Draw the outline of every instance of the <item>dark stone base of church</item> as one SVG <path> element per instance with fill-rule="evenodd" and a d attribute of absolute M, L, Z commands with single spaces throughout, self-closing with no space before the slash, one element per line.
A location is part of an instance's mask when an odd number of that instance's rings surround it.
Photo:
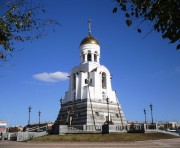
<path fill-rule="evenodd" d="M 106 123 L 101 126 L 99 125 L 93 126 L 95 125 L 59 125 L 59 127 L 57 133 L 58 134 L 71 134 L 88 133 L 100 133 L 104 134 L 113 133 L 155 133 L 160 131 L 157 128 L 157 124 L 146 124 L 140 123 L 124 125 L 120 125 L 108 124 Z M 151 127 L 154 126 L 154 127 L 152 130 Z"/>
<path fill-rule="evenodd" d="M 125 124 L 126 126 L 127 122 L 125 118 L 122 110 L 120 105 L 116 103 L 108 102 L 108 104 L 106 100 L 103 100 L 98 101 L 92 100 L 92 101 L 85 99 L 81 100 L 78 100 L 65 103 L 62 104 L 57 118 L 54 125 L 54 129 L 55 131 L 59 131 L 59 125 L 77 126 L 79 125 L 94 126 L 96 131 L 96 126 L 101 126 L 105 124 L 120 125 L 124 126 Z"/>

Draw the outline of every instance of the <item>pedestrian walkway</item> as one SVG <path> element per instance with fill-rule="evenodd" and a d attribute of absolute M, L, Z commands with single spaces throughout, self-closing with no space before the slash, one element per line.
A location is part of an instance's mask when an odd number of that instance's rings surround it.
<path fill-rule="evenodd" d="M 65 148 L 104 148 L 180 148 L 180 138 L 175 138 L 173 139 L 152 140 L 145 141 L 129 142 L 110 142 L 106 143 L 106 142 L 101 143 L 99 142 L 70 142 L 72 143 L 64 142 L 37 142 L 39 143 L 31 142 L 24 142 L 6 141 L 0 141 L 0 148 L 60 148 L 58 147 Z"/>

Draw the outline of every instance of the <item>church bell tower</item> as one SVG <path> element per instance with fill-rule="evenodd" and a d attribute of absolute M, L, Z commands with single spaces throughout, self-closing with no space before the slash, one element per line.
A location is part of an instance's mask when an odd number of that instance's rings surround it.
<path fill-rule="evenodd" d="M 114 125 L 126 125 L 127 123 L 125 117 L 118 99 L 114 90 L 112 90 L 111 81 L 111 75 L 109 71 L 105 66 L 100 64 L 100 45 L 97 39 L 92 36 L 91 27 L 91 19 L 88 22 L 88 36 L 83 39 L 80 44 L 80 62 L 79 66 L 75 66 L 71 71 L 69 75 L 69 86 L 68 90 L 65 94 L 64 99 L 61 99 L 61 107 L 57 118 L 55 122 L 55 126 L 62 125 L 81 125 L 92 126 L 96 127 L 97 126 L 101 126 L 106 123 L 110 123 Z"/>
<path fill-rule="evenodd" d="M 91 20 L 89 20 L 89 27 L 88 36 L 83 39 L 80 44 L 80 52 L 81 62 L 81 66 L 88 68 L 89 72 L 90 71 L 95 67 L 99 66 L 100 64 L 100 47 L 99 43 L 95 38 L 91 36 Z"/>

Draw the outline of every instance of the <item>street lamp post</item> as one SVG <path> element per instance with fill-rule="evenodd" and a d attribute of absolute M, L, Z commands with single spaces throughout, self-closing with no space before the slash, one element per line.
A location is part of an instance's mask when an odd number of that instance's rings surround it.
<path fill-rule="evenodd" d="M 39 126 L 40 124 L 40 120 L 41 112 L 40 111 L 38 112 L 39 118 Z"/>
<path fill-rule="evenodd" d="M 108 114 L 108 118 L 107 122 L 109 125 L 109 98 L 108 97 L 106 98 L 107 104 Z"/>
<path fill-rule="evenodd" d="M 28 125 L 30 125 L 30 115 L 32 107 L 31 106 L 27 109 L 29 110 L 29 114 Z"/>
<path fill-rule="evenodd" d="M 154 105 L 150 104 L 151 113 L 152 123 L 153 125 L 153 113 L 152 115 L 153 106 Z"/>
<path fill-rule="evenodd" d="M 144 109 L 145 121 L 145 125 L 146 123 L 146 109 Z"/>

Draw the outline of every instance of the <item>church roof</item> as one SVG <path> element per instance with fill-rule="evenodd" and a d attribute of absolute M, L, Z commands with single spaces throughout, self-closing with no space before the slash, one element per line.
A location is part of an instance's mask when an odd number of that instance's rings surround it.
<path fill-rule="evenodd" d="M 99 42 L 96 40 L 98 39 L 96 39 L 90 35 L 89 35 L 83 39 L 80 44 L 80 46 L 86 44 L 95 44 L 99 45 Z"/>

